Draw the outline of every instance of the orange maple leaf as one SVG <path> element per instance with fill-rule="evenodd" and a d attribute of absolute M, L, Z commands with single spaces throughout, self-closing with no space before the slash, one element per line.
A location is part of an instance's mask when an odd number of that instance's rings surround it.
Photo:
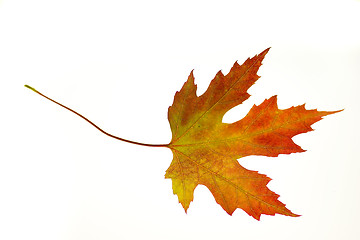
<path fill-rule="evenodd" d="M 328 111 L 306 110 L 303 105 L 283 110 L 278 109 L 275 95 L 258 106 L 254 105 L 247 115 L 239 121 L 229 124 L 221 122 L 224 114 L 250 97 L 247 91 L 259 77 L 257 73 L 262 61 L 269 49 L 265 49 L 261 54 L 245 61 L 241 66 L 236 62 L 226 77 L 219 71 L 203 95 L 197 96 L 192 72 L 180 91 L 175 94 L 173 105 L 169 107 L 168 116 L 172 133 L 172 141 L 168 144 L 148 144 L 136 142 L 118 137 L 104 131 L 84 116 L 44 95 L 35 89 L 27 85 L 24 86 L 81 117 L 107 136 L 129 143 L 152 147 L 169 147 L 173 153 L 173 159 L 164 177 L 172 180 L 173 190 L 186 212 L 193 198 L 193 192 L 200 183 L 210 190 L 218 204 L 230 215 L 238 208 L 242 209 L 251 216 L 259 221 L 261 214 L 273 215 L 278 214 L 290 216 L 299 216 L 289 210 L 278 200 L 279 196 L 270 190 L 266 186 L 271 179 L 266 176 L 255 171 L 248 170 L 241 166 L 237 159 L 251 155 L 258 155 L 275 157 L 281 154 L 287 154 L 304 151 L 291 140 L 292 136 L 312 130 L 311 125 L 326 116 L 340 111 Z"/>
<path fill-rule="evenodd" d="M 311 125 L 325 116 L 336 112 L 329 112 L 305 109 L 304 105 L 282 110 L 278 109 L 275 95 L 258 106 L 254 105 L 247 115 L 243 119 L 231 124 L 223 123 L 222 118 L 227 111 L 243 102 L 250 96 L 247 91 L 259 77 L 257 73 L 262 61 L 269 49 L 265 49 L 261 54 L 245 61 L 241 66 L 236 62 L 226 77 L 219 71 L 204 94 L 198 97 L 192 71 L 190 75 L 180 91 L 175 94 L 173 105 L 169 107 L 168 116 L 172 133 L 172 139 L 168 147 L 173 151 L 173 159 L 170 166 L 166 172 L 165 177 L 172 179 L 173 190 L 186 212 L 192 200 L 195 188 L 200 184 L 204 185 L 210 190 L 218 204 L 230 215 L 239 207 L 259 221 L 261 214 L 273 215 L 276 213 L 294 217 L 298 216 L 289 210 L 278 200 L 279 196 L 267 188 L 267 184 L 271 179 L 266 176 L 255 171 L 248 170 L 241 166 L 237 159 L 251 155 L 258 155 L 275 157 L 281 154 L 287 154 L 304 151 L 291 140 L 292 136 L 312 130 Z"/>

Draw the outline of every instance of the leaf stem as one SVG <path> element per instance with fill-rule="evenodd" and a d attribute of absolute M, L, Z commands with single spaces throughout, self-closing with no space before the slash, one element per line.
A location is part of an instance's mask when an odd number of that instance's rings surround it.
<path fill-rule="evenodd" d="M 150 147 L 168 147 L 168 144 L 150 144 L 142 143 L 125 139 L 118 137 L 106 132 L 99 127 L 91 121 L 82 115 L 68 107 L 67 107 L 56 101 L 46 96 L 38 91 L 32 87 L 28 85 L 25 85 L 25 86 L 41 96 L 51 101 L 68 110 L 72 112 L 80 117 L 89 123 L 97 129 L 104 134 L 108 136 L 116 139 L 122 141 L 133 144 Z"/>

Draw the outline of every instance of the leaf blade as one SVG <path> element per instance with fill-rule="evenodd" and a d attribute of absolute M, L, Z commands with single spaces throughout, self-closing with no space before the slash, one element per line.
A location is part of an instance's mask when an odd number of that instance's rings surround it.
<path fill-rule="evenodd" d="M 265 175 L 242 167 L 237 160 L 243 156 L 256 155 L 275 157 L 281 154 L 287 154 L 305 151 L 293 142 L 292 137 L 298 134 L 312 131 L 311 125 L 326 116 L 340 111 L 327 112 L 314 110 L 306 110 L 304 105 L 282 110 L 278 109 L 276 96 L 267 99 L 258 106 L 254 105 L 243 119 L 230 124 L 221 122 L 226 112 L 244 101 L 250 96 L 246 91 L 259 79 L 257 72 L 269 48 L 258 55 L 248 59 L 241 66 L 236 62 L 226 77 L 219 71 L 214 78 L 205 93 L 198 97 L 192 71 L 180 91 L 175 94 L 174 101 L 168 112 L 169 121 L 172 132 L 172 139 L 168 146 L 173 151 L 173 159 L 169 167 L 166 171 L 165 178 L 172 179 L 174 191 L 186 212 L 193 198 L 193 193 L 197 185 L 201 184 L 207 187 L 213 195 L 217 203 L 230 215 L 238 208 L 242 209 L 248 214 L 258 220 L 262 214 L 271 215 L 280 214 L 295 217 L 300 215 L 292 213 L 283 203 L 278 200 L 279 195 L 267 188 L 267 184 L 271 179 Z"/>

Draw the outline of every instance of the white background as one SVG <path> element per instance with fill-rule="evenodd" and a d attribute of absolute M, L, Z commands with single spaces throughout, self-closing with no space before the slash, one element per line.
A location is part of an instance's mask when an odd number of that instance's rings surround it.
<path fill-rule="evenodd" d="M 359 129 L 360 51 L 360 2 L 355 0 L 251 1 L 161 1 L 23 0 L 2 0 L 0 4 L 0 77 L 1 83 L 0 106 L 0 239 L 88 239 L 279 239 L 359 239 L 360 187 Z M 244 116 L 253 104 L 259 104 L 266 98 L 277 95 L 280 109 L 305 103 L 307 109 L 336 110 L 346 108 L 343 112 L 329 116 L 312 126 L 316 131 L 294 137 L 294 141 L 308 151 L 300 154 L 281 155 L 277 158 L 247 157 L 239 160 L 244 167 L 266 174 L 273 179 L 268 185 L 293 212 L 303 216 L 296 218 L 281 216 L 262 216 L 260 221 L 255 220 L 239 209 L 231 217 L 225 213 L 205 187 L 199 186 L 186 215 L 171 188 L 171 180 L 164 180 L 164 174 L 172 159 L 171 150 L 142 147 L 121 142 L 104 135 L 80 118 L 41 97 L 23 86 L 27 84 L 83 114 L 107 131 L 124 138 L 147 143 L 169 143 L 171 134 L 167 119 L 167 108 L 172 104 L 174 93 L 179 90 L 193 68 L 199 95 L 204 91 L 215 74 L 220 69 L 226 74 L 237 59 L 239 63 L 272 46 L 259 71 L 260 79 L 249 91 L 252 96 L 248 101 L 225 116 L 224 121 L 235 121 Z"/>

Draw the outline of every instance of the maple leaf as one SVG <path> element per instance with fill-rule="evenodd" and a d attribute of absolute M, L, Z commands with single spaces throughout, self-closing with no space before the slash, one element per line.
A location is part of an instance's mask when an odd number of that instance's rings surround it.
<path fill-rule="evenodd" d="M 134 144 L 151 147 L 169 147 L 173 153 L 173 159 L 169 167 L 166 171 L 165 177 L 172 180 L 173 190 L 186 212 L 193 198 L 193 194 L 196 187 L 200 184 L 205 186 L 210 190 L 218 204 L 230 215 L 238 208 L 242 209 L 251 216 L 259 221 L 261 214 L 273 215 L 280 214 L 295 217 L 299 215 L 293 213 L 284 206 L 278 199 L 279 195 L 269 190 L 266 186 L 271 179 L 265 175 L 246 169 L 240 165 L 237 159 L 251 155 L 257 155 L 275 157 L 281 154 L 287 154 L 305 151 L 291 140 L 292 136 L 312 130 L 311 125 L 326 116 L 340 111 L 328 111 L 306 110 L 304 105 L 282 110 L 277 108 L 276 95 L 266 100 L 258 106 L 254 105 L 243 119 L 230 124 L 221 122 L 224 114 L 250 97 L 247 91 L 259 77 L 257 73 L 262 61 L 269 50 L 267 49 L 258 55 L 245 61 L 241 66 L 236 62 L 226 77 L 219 71 L 204 94 L 198 97 L 195 92 L 197 88 L 194 82 L 194 77 L 192 72 L 180 91 L 175 94 L 174 101 L 168 112 L 168 117 L 172 133 L 172 141 L 168 144 L 147 144 L 121 138 L 106 132 L 82 115 L 75 111 L 44 95 L 32 87 L 24 85 L 28 88 L 42 96 L 79 116 L 103 133 L 112 138 Z"/>
<path fill-rule="evenodd" d="M 281 154 L 287 154 L 304 151 L 291 140 L 292 136 L 312 130 L 310 125 L 318 121 L 324 116 L 335 112 L 329 112 L 305 109 L 304 105 L 282 110 L 278 109 L 275 95 L 258 106 L 254 105 L 249 112 L 243 119 L 230 124 L 222 122 L 222 118 L 227 111 L 243 102 L 250 96 L 247 91 L 259 77 L 257 73 L 262 61 L 269 49 L 265 49 L 261 54 L 245 61 L 241 66 L 236 62 L 226 77 L 219 71 L 204 94 L 198 97 L 195 92 L 197 88 L 194 82 L 194 77 L 192 72 L 180 91 L 175 94 L 174 101 L 168 112 L 168 117 L 172 133 L 172 139 L 168 147 L 173 151 L 173 159 L 170 166 L 166 172 L 165 177 L 172 179 L 173 190 L 186 212 L 193 198 L 193 194 L 196 187 L 200 184 L 205 186 L 210 190 L 218 204 L 230 215 L 239 207 L 259 221 L 261 214 L 273 215 L 276 213 L 294 217 L 298 216 L 289 210 L 278 200 L 279 196 L 270 190 L 266 186 L 271 179 L 266 176 L 255 171 L 248 170 L 241 166 L 237 159 L 251 155 L 258 155 L 275 157 Z"/>

